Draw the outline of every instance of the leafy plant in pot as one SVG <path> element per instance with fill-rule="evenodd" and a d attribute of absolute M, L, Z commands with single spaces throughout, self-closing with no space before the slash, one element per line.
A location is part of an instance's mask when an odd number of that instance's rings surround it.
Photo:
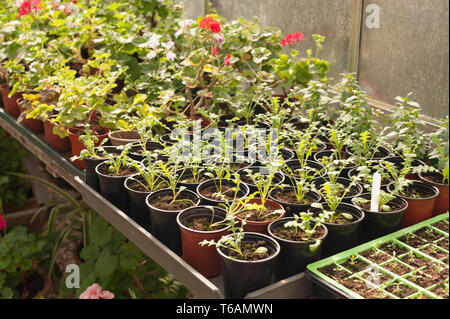
<path fill-rule="evenodd" d="M 224 161 L 220 161 L 218 164 L 212 163 L 207 167 L 208 171 L 203 174 L 210 179 L 201 183 L 197 186 L 197 193 L 202 199 L 205 205 L 217 206 L 221 203 L 225 203 L 248 196 L 250 192 L 248 186 L 242 183 L 237 173 L 231 173 L 228 164 Z"/>
<path fill-rule="evenodd" d="M 280 246 L 277 241 L 266 235 L 258 233 L 243 232 L 245 221 L 239 223 L 233 215 L 229 215 L 228 220 L 230 227 L 230 234 L 221 237 L 217 242 L 213 240 L 205 240 L 199 243 L 201 245 L 215 246 L 221 258 L 222 271 L 224 287 L 225 298 L 243 298 L 248 293 L 264 287 L 268 285 L 272 282 L 274 276 L 278 258 L 280 251 Z"/>
<path fill-rule="evenodd" d="M 283 171 L 289 186 L 284 185 L 278 189 L 271 190 L 269 197 L 282 205 L 285 209 L 288 216 L 292 216 L 301 212 L 307 211 L 311 203 L 320 201 L 321 197 L 318 193 L 311 190 L 311 183 L 318 173 L 317 169 L 324 170 L 324 166 L 310 167 L 316 163 L 308 160 L 316 148 L 315 141 L 310 139 L 308 135 L 298 133 L 297 139 L 299 142 L 296 149 L 296 159 L 293 159 L 284 163 Z"/>
<path fill-rule="evenodd" d="M 285 213 L 284 207 L 278 203 L 269 199 L 269 193 L 280 185 L 273 185 L 273 179 L 277 170 L 276 166 L 270 166 L 266 175 L 265 171 L 261 172 L 256 172 L 247 168 L 245 171 L 250 178 L 257 189 L 256 195 L 260 197 L 254 197 L 249 200 L 240 211 L 235 214 L 237 221 L 246 221 L 244 228 L 244 232 L 251 232 L 267 234 L 267 226 L 274 220 L 284 217 Z"/>
<path fill-rule="evenodd" d="M 423 172 L 423 173 L 434 170 L 432 167 L 425 165 L 414 167 L 410 166 L 416 156 L 414 153 L 410 153 L 410 149 L 405 149 L 404 152 L 405 159 L 403 168 L 400 170 L 393 164 L 383 160 L 383 166 L 386 168 L 394 181 L 388 185 L 388 192 L 406 200 L 408 203 L 408 208 L 405 212 L 402 221 L 402 227 L 407 227 L 430 218 L 432 217 L 436 199 L 439 195 L 439 191 L 436 187 L 420 181 L 411 180 L 406 177 L 409 173 L 417 174 Z"/>
<path fill-rule="evenodd" d="M 439 189 L 439 195 L 436 200 L 433 212 L 433 215 L 441 214 L 449 211 L 449 118 L 447 117 L 442 122 L 442 126 L 435 133 L 431 134 L 431 139 L 434 145 L 434 148 L 430 154 L 430 159 L 437 159 L 437 163 L 434 167 L 438 170 L 434 172 L 419 172 L 419 177 L 421 181 L 433 185 Z"/>
<path fill-rule="evenodd" d="M 99 138 L 95 135 L 93 135 L 90 129 L 90 125 L 86 124 L 84 132 L 84 135 L 80 135 L 79 139 L 81 140 L 85 148 L 81 150 L 80 155 L 71 157 L 71 161 L 83 161 L 85 167 L 86 177 L 86 183 L 97 192 L 100 192 L 100 184 L 99 179 L 95 170 L 96 166 L 101 163 L 108 159 L 107 155 L 110 154 L 113 156 L 121 153 L 121 149 L 111 146 L 103 146 L 109 140 L 105 139 L 99 142 Z"/>
<path fill-rule="evenodd" d="M 359 244 L 361 227 L 364 217 L 364 212 L 357 207 L 353 205 L 343 202 L 343 200 L 356 182 L 356 180 L 352 180 L 347 187 L 339 183 L 337 178 L 332 178 L 325 182 L 318 188 L 314 183 L 312 188 L 321 195 L 323 202 L 319 203 L 313 203 L 308 211 L 312 213 L 316 216 L 322 212 L 325 216 L 323 223 L 328 228 L 328 235 L 323 247 L 324 251 L 324 256 L 329 256 L 340 251 L 346 250 Z M 328 176 L 337 176 L 336 172 Z"/>
<path fill-rule="evenodd" d="M 218 276 L 221 272 L 221 263 L 219 255 L 214 247 L 205 247 L 198 244 L 204 240 L 217 242 L 223 236 L 227 235 L 230 227 L 227 222 L 227 212 L 224 208 L 209 206 L 196 206 L 185 209 L 177 215 L 177 222 L 181 232 L 182 251 L 183 259 L 203 275 L 208 278 Z"/>
<path fill-rule="evenodd" d="M 121 150 L 120 154 L 114 154 L 106 153 L 107 159 L 96 166 L 95 171 L 99 179 L 100 187 L 100 191 L 103 196 L 118 208 L 130 216 L 128 197 L 124 186 L 124 182 L 127 177 L 136 174 L 136 169 L 133 165 L 134 161 L 128 157 L 128 153 L 131 146 L 130 144 L 123 146 L 118 146 L 117 149 Z"/>
<path fill-rule="evenodd" d="M 408 207 L 408 202 L 401 198 L 393 195 L 382 190 L 380 190 L 378 211 L 371 211 L 371 193 L 364 193 L 352 199 L 353 204 L 361 209 L 365 214 L 362 227 L 363 241 L 369 241 L 396 231 L 400 230 L 403 216 Z"/>
<path fill-rule="evenodd" d="M 31 119 L 27 118 L 27 115 L 30 109 L 31 102 L 27 99 L 23 98 L 17 100 L 17 105 L 18 103 L 21 114 L 16 121 L 26 127 L 34 133 L 37 134 L 44 132 L 44 127 L 43 122 L 39 119 Z M 23 95 L 24 97 L 27 95 Z"/>
<path fill-rule="evenodd" d="M 201 199 L 196 193 L 189 190 L 182 186 L 179 187 L 180 176 L 175 173 L 180 169 L 181 165 L 179 161 L 174 160 L 166 163 L 159 161 L 159 168 L 161 172 L 161 176 L 167 184 L 169 188 L 160 189 L 149 194 L 146 198 L 146 204 L 150 213 L 151 221 L 152 234 L 170 249 L 178 255 L 182 255 L 181 238 L 180 230 L 177 223 L 176 218 L 179 212 L 187 208 L 201 204 Z"/>
<path fill-rule="evenodd" d="M 327 228 L 322 224 L 325 218 L 325 214 L 320 214 L 316 218 L 310 213 L 301 212 L 300 214 L 292 217 L 287 217 L 274 221 L 269 225 L 268 230 L 270 236 L 276 239 L 280 245 L 281 249 L 276 280 L 281 280 L 301 272 L 305 271 L 307 265 L 321 258 L 322 248 L 322 244 L 326 237 L 328 232 Z"/>
<path fill-rule="evenodd" d="M 134 175 L 130 176 L 125 179 L 124 185 L 128 193 L 131 213 L 131 215 L 135 221 L 149 232 L 151 233 L 151 218 L 146 203 L 146 197 L 153 192 L 168 187 L 167 183 L 163 177 L 159 168 L 160 164 L 158 160 L 153 157 L 155 156 L 148 155 L 144 165 L 140 163 L 132 163 L 138 173 Z"/>

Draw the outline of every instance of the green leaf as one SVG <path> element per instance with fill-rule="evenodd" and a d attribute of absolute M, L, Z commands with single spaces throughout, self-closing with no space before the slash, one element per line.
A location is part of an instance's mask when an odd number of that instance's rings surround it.
<path fill-rule="evenodd" d="M 100 255 L 95 265 L 94 270 L 95 274 L 104 279 L 112 275 L 116 269 L 118 264 L 118 257 L 110 254 L 110 249 L 104 249 Z"/>

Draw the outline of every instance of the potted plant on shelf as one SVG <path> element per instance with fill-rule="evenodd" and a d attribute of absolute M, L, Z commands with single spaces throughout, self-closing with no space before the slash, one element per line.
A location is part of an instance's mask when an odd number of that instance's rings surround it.
<path fill-rule="evenodd" d="M 428 183 L 438 188 L 439 192 L 439 195 L 436 200 L 433 212 L 433 215 L 441 214 L 449 211 L 449 119 L 447 116 L 442 122 L 442 126 L 435 133 L 431 134 L 431 140 L 434 145 L 434 149 L 430 152 L 430 159 L 437 159 L 437 163 L 434 167 L 438 170 L 434 172 L 420 172 L 419 177 L 421 181 Z"/>
<path fill-rule="evenodd" d="M 352 199 L 353 204 L 361 209 L 365 214 L 362 227 L 363 231 L 362 231 L 364 242 L 369 241 L 399 230 L 401 226 L 403 216 L 408 207 L 408 202 L 401 198 L 386 192 L 387 191 L 380 190 L 379 199 L 379 205 L 376 211 L 371 211 L 371 193 L 364 193 Z"/>
<path fill-rule="evenodd" d="M 164 179 L 161 173 L 159 160 L 155 159 L 155 156 L 148 155 L 144 164 L 138 163 L 132 163 L 136 170 L 137 174 L 130 176 L 125 179 L 124 185 L 128 193 L 129 197 L 131 215 L 135 221 L 149 232 L 151 233 L 151 218 L 146 203 L 146 197 L 153 192 L 168 187 L 167 183 Z"/>
<path fill-rule="evenodd" d="M 241 198 L 246 197 L 250 191 L 247 185 L 241 183 L 238 173 L 230 173 L 229 164 L 225 160 L 221 158 L 218 163 L 210 163 L 207 167 L 208 172 L 203 174 L 210 179 L 201 183 L 197 186 L 197 193 L 202 199 L 205 205 L 217 206 L 221 203 L 226 203 Z"/>
<path fill-rule="evenodd" d="M 224 208 L 209 206 L 194 206 L 181 211 L 177 216 L 177 222 L 180 228 L 182 245 L 183 259 L 203 275 L 208 278 L 218 276 L 221 272 L 221 263 L 219 255 L 214 247 L 210 247 L 200 246 L 199 243 L 205 240 L 217 242 L 223 236 L 227 235 L 230 227 L 226 222 L 227 216 L 227 212 Z"/>
<path fill-rule="evenodd" d="M 124 184 L 125 179 L 130 176 L 136 174 L 136 169 L 134 165 L 134 161 L 127 156 L 131 145 L 126 145 L 124 146 L 118 146 L 117 149 L 120 150 L 120 154 L 116 154 L 106 153 L 107 159 L 96 166 L 95 171 L 99 179 L 100 189 L 100 193 L 108 200 L 118 208 L 127 214 L 130 214 L 128 198 Z"/>
<path fill-rule="evenodd" d="M 267 171 L 257 172 L 247 169 L 245 171 L 250 178 L 257 189 L 256 193 L 258 197 L 254 197 L 249 200 L 239 212 L 235 213 L 235 216 L 238 221 L 246 221 L 244 228 L 244 232 L 251 232 L 267 234 L 267 226 L 274 220 L 284 217 L 285 213 L 284 207 L 278 203 L 269 199 L 269 195 L 272 190 L 278 187 L 278 185 L 272 183 L 277 169 L 276 166 L 270 166 Z"/>
<path fill-rule="evenodd" d="M 316 147 L 315 139 L 310 139 L 309 135 L 298 133 L 297 135 L 296 158 L 286 162 L 285 161 L 283 170 L 288 186 L 283 185 L 280 189 L 274 189 L 269 195 L 269 197 L 282 205 L 285 209 L 288 216 L 292 216 L 301 212 L 307 211 L 311 203 L 320 201 L 321 198 L 319 194 L 313 191 L 311 187 L 311 182 L 318 175 L 317 169 L 325 169 L 321 165 L 314 167 L 315 163 L 309 160 Z"/>
<path fill-rule="evenodd" d="M 407 148 L 404 151 L 404 165 L 400 170 L 393 164 L 386 161 L 382 161 L 383 165 L 387 169 L 393 180 L 393 182 L 388 185 L 388 192 L 406 200 L 408 203 L 408 208 L 405 212 L 402 221 L 402 226 L 405 227 L 413 225 L 432 217 L 436 199 L 439 194 L 439 190 L 434 186 L 418 181 L 407 179 L 407 174 L 412 173 L 417 174 L 421 172 L 426 172 L 435 170 L 432 167 L 425 165 L 414 167 L 411 165 L 416 155 Z"/>
<path fill-rule="evenodd" d="M 277 261 L 280 251 L 280 244 L 269 236 L 258 233 L 243 232 L 245 221 L 240 223 L 236 221 L 234 215 L 229 215 L 228 221 L 230 228 L 230 234 L 221 237 L 218 241 L 210 240 L 205 240 L 199 243 L 201 245 L 215 246 L 221 258 L 225 298 L 243 298 L 248 293 L 266 286 L 272 282 Z"/>
<path fill-rule="evenodd" d="M 321 213 L 325 214 L 324 224 L 328 230 L 328 235 L 323 247 L 324 251 L 324 256 L 328 256 L 355 246 L 360 243 L 360 236 L 361 226 L 365 215 L 363 211 L 356 206 L 343 202 L 344 199 L 356 183 L 356 180 L 351 180 L 349 184 L 345 186 L 339 182 L 338 172 L 334 171 L 329 174 L 330 179 L 326 181 L 320 186 L 313 185 L 313 189 L 321 195 L 323 201 L 319 203 L 313 203 L 308 211 L 316 215 Z M 358 196 L 362 191 L 354 196 Z"/>
<path fill-rule="evenodd" d="M 95 170 L 97 165 L 103 162 L 108 159 L 108 154 L 111 154 L 113 156 L 120 154 L 122 150 L 112 146 L 103 146 L 107 142 L 107 138 L 99 142 L 99 138 L 95 135 L 93 135 L 89 124 L 86 124 L 84 130 L 84 134 L 79 136 L 79 138 L 82 142 L 85 148 L 86 149 L 81 150 L 80 155 L 71 157 L 71 161 L 83 161 L 85 168 L 86 177 L 85 178 L 86 184 L 87 184 L 96 191 L 100 193 L 100 186 L 99 179 Z"/>
<path fill-rule="evenodd" d="M 278 271 L 276 276 L 277 280 L 281 280 L 299 273 L 305 271 L 307 265 L 321 258 L 322 248 L 322 244 L 326 237 L 328 232 L 327 228 L 322 224 L 326 215 L 321 213 L 318 217 L 314 217 L 311 213 L 300 212 L 298 216 L 296 214 L 292 217 L 285 217 L 272 222 L 268 228 L 269 235 L 277 240 L 281 248 Z"/>
<path fill-rule="evenodd" d="M 181 237 L 180 230 L 177 223 L 176 218 L 179 212 L 187 208 L 201 204 L 201 199 L 196 193 L 189 190 L 182 186 L 179 187 L 180 176 L 175 173 L 182 166 L 178 160 L 173 159 L 166 163 L 159 161 L 158 164 L 161 175 L 167 184 L 167 188 L 161 189 L 150 193 L 146 198 L 146 202 L 151 218 L 151 222 L 152 234 L 176 254 L 181 255 L 182 251 L 181 244 Z"/>

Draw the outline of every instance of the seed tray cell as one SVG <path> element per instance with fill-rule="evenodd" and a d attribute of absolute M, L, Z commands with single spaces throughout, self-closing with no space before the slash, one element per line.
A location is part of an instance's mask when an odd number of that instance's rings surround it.
<path fill-rule="evenodd" d="M 442 242 L 446 241 L 448 247 L 449 234 L 445 231 L 449 214 L 447 213 L 371 241 L 364 244 L 313 263 L 307 266 L 307 275 L 316 283 L 341 297 L 354 299 L 375 298 L 414 299 L 427 298 L 439 299 L 448 297 L 448 249 L 443 248 Z M 403 270 L 396 273 L 391 267 L 394 262 Z"/>

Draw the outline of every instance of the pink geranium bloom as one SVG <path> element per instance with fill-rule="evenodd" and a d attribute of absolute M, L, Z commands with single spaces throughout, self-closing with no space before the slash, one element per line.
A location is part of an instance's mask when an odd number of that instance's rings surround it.
<path fill-rule="evenodd" d="M 79 299 L 112 299 L 114 298 L 114 294 L 109 291 L 105 290 L 102 290 L 101 286 L 99 284 L 95 283 L 90 286 L 80 295 Z"/>
<path fill-rule="evenodd" d="M 0 230 L 4 228 L 5 226 L 6 228 L 6 223 L 2 216 L 1 212 L 0 214 Z"/>
<path fill-rule="evenodd" d="M 300 32 L 298 33 L 290 33 L 281 41 L 281 45 L 284 46 L 288 45 L 293 42 L 299 42 L 305 40 L 304 38 L 304 34 Z"/>
<path fill-rule="evenodd" d="M 41 9 L 39 6 L 41 2 L 40 0 L 25 0 L 20 4 L 18 17 L 20 20 L 21 16 L 29 14 L 32 11 L 36 11 Z"/>

